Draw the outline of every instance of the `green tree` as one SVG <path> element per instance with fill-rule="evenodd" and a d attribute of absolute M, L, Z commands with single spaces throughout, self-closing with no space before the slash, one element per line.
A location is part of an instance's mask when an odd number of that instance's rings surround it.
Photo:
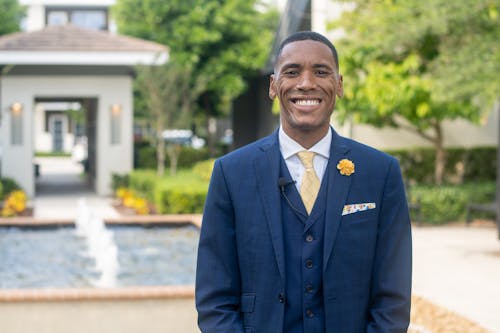
<path fill-rule="evenodd" d="M 171 59 L 191 69 L 190 87 L 197 107 L 195 111 L 201 111 L 204 115 L 206 126 L 209 118 L 228 114 L 232 100 L 245 90 L 245 77 L 258 71 L 263 65 L 267 57 L 277 23 L 277 13 L 272 11 L 259 11 L 256 6 L 259 1 L 255 0 L 174 0 L 170 1 L 156 0 L 118 0 L 114 12 L 120 32 L 125 34 L 155 41 L 169 46 Z"/>
<path fill-rule="evenodd" d="M 163 136 L 163 130 L 170 128 L 175 128 L 178 126 L 183 126 L 189 121 L 189 100 L 187 96 L 189 80 L 189 70 L 173 62 L 160 66 L 138 66 L 136 84 L 138 90 L 144 97 L 146 112 L 151 121 L 155 126 L 155 133 L 157 160 L 157 171 L 158 175 L 163 176 L 164 172 L 165 156 L 165 150 L 169 154 L 170 160 L 170 174 L 176 175 L 178 158 L 180 151 L 180 146 L 176 143 L 170 143 L 166 145 Z"/>
<path fill-rule="evenodd" d="M 0 35 L 8 34 L 14 32 L 20 31 L 20 23 L 21 19 L 24 14 L 24 9 L 19 4 L 18 0 L 0 0 Z"/>
<path fill-rule="evenodd" d="M 339 119 L 343 121 L 351 117 L 356 121 L 380 126 L 390 126 L 407 129 L 419 135 L 433 144 L 436 149 L 435 182 L 442 183 L 446 158 L 443 143 L 443 131 L 442 124 L 444 120 L 461 118 L 473 121 L 479 120 L 483 112 L 489 111 L 498 94 L 500 83 L 495 77 L 500 70 L 500 47 L 497 40 L 500 35 L 500 21 L 498 15 L 500 8 L 500 0 L 466 0 L 456 1 L 438 0 L 376 1 L 356 0 L 354 9 L 343 14 L 341 19 L 333 23 L 332 27 L 341 27 L 346 33 L 338 48 L 342 50 L 341 67 L 346 83 L 345 99 L 339 102 Z"/>

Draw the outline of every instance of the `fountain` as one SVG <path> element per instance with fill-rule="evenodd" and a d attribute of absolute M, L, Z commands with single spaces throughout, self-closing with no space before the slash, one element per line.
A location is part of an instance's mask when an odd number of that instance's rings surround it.
<path fill-rule="evenodd" d="M 196 252 L 199 235 L 199 227 L 188 222 L 173 222 L 166 217 L 164 222 L 144 220 L 135 222 L 128 220 L 122 224 L 118 221 L 111 225 L 104 224 L 87 198 L 77 201 L 78 214 L 72 222 L 62 224 L 46 225 L 33 224 L 29 225 L 5 225 L 0 228 L 0 292 L 7 289 L 54 288 L 85 288 L 92 287 L 106 290 L 127 287 L 193 285 L 196 263 Z"/>
<path fill-rule="evenodd" d="M 118 249 L 114 239 L 113 232 L 107 229 L 102 219 L 96 216 L 90 211 L 85 198 L 79 198 L 77 205 L 77 216 L 75 222 L 77 235 L 84 238 L 87 247 L 87 251 L 86 255 L 95 261 L 95 269 L 100 275 L 99 279 L 91 282 L 95 287 L 111 288 L 116 286 L 117 276 L 120 269 L 118 259 Z"/>

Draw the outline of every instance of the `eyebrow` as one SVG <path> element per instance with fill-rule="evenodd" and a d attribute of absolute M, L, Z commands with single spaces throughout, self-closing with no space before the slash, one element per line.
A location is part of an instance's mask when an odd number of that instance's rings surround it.
<path fill-rule="evenodd" d="M 292 68 L 297 68 L 301 67 L 301 65 L 297 63 L 288 63 L 290 64 L 285 64 L 281 69 L 282 71 Z"/>
<path fill-rule="evenodd" d="M 283 71 L 292 68 L 298 68 L 302 67 L 302 65 L 297 63 L 284 64 L 281 70 Z M 326 64 L 320 63 L 316 64 L 315 63 L 312 67 L 316 69 L 321 68 L 325 68 L 333 71 L 335 69 L 330 66 Z"/>

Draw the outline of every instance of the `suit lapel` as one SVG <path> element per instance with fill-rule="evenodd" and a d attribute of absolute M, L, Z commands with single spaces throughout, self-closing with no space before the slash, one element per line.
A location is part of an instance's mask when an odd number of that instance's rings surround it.
<path fill-rule="evenodd" d="M 343 159 L 348 157 L 349 148 L 344 139 L 338 135 L 334 130 L 333 133 L 327 172 L 329 173 L 328 177 L 327 200 L 325 219 L 324 250 L 323 251 L 323 270 L 325 270 L 334 247 L 334 246 L 341 220 L 343 207 L 345 205 L 351 183 L 352 176 L 341 175 L 337 167 L 338 162 Z"/>
<path fill-rule="evenodd" d="M 269 228 L 279 271 L 284 282 L 285 271 L 284 246 L 283 233 L 281 219 L 281 204 L 280 192 L 278 187 L 278 183 L 280 164 L 280 158 L 281 154 L 279 150 L 278 138 L 277 132 L 268 139 L 261 146 L 262 155 L 255 159 L 254 164 L 258 190 L 261 198 Z"/>

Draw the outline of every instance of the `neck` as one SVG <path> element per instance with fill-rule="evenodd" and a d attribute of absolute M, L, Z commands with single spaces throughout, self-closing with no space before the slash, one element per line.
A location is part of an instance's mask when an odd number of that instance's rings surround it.
<path fill-rule="evenodd" d="M 329 129 L 329 125 L 327 127 L 319 129 L 313 129 L 309 131 L 305 130 L 296 131 L 289 128 L 283 127 L 284 132 L 291 138 L 298 143 L 304 148 L 309 149 L 312 147 L 327 135 Z"/>

